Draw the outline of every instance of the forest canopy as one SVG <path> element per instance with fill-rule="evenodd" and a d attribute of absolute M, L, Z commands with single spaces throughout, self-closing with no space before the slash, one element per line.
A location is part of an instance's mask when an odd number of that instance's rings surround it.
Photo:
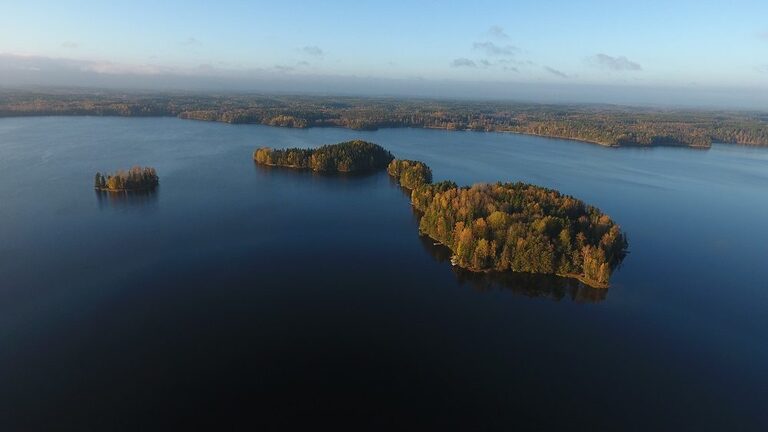
<path fill-rule="evenodd" d="M 151 167 L 145 167 L 135 166 L 127 170 L 120 170 L 113 174 L 103 174 L 97 171 L 94 181 L 94 186 L 97 190 L 114 192 L 131 191 L 144 191 L 153 189 L 159 185 L 159 179 L 155 169 Z"/>
<path fill-rule="evenodd" d="M 523 183 L 478 184 L 471 187 L 458 187 L 452 182 L 431 183 L 431 170 L 422 162 L 394 160 L 387 170 L 404 187 L 411 189 L 412 204 L 420 212 L 419 231 L 445 245 L 454 253 L 454 264 L 473 271 L 508 271 L 555 274 L 578 278 L 588 285 L 599 287 L 607 287 L 611 273 L 624 257 L 627 246 L 626 237 L 612 220 L 598 209 L 554 190 Z"/>
<path fill-rule="evenodd" d="M 286 167 L 300 169 L 309 169 L 320 172 L 361 172 L 382 169 L 388 165 L 393 159 L 391 153 L 379 145 L 360 140 L 354 140 L 335 144 L 322 146 L 316 149 L 291 148 L 287 149 L 275 149 L 264 147 L 256 149 L 253 154 L 253 158 L 256 163 L 264 165 Z"/>

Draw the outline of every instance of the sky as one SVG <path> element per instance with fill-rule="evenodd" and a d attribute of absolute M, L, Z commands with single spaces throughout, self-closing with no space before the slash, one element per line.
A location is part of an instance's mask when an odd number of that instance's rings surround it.
<path fill-rule="evenodd" d="M 711 105 L 768 107 L 768 1 L 647 0 L 643 1 L 445 1 L 236 1 L 32 1 L 0 0 L 0 86 L 32 85 L 263 91 L 286 91 L 332 93 L 413 94 L 418 96 L 489 97 L 571 101 Z"/>

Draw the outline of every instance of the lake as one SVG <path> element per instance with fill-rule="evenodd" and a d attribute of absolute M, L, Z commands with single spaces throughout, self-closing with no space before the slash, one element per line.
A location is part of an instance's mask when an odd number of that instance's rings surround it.
<path fill-rule="evenodd" d="M 0 430 L 141 430 L 186 422 L 226 429 L 242 422 L 253 427 L 278 422 L 285 428 L 299 421 L 385 429 L 398 427 L 495 429 L 766 430 L 768 418 L 768 149 L 715 144 L 711 150 L 608 148 L 583 143 L 512 134 L 393 129 L 370 132 L 339 129 L 289 129 L 156 118 L 0 118 Z M 630 251 L 607 290 L 595 290 L 558 277 L 511 274 L 503 278 L 472 275 L 451 268 L 447 251 L 420 236 L 408 196 L 385 175 L 332 176 L 255 166 L 250 156 L 255 147 L 312 147 L 357 138 L 387 147 L 396 157 L 422 160 L 432 167 L 435 180 L 451 179 L 460 184 L 519 180 L 557 189 L 599 207 L 617 221 L 628 235 Z M 156 167 L 161 187 L 153 194 L 104 196 L 93 191 L 93 174 L 138 165 Z"/>

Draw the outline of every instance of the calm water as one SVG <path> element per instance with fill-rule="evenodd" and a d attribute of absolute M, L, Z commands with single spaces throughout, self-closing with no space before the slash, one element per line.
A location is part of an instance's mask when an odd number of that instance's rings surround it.
<path fill-rule="evenodd" d="M 285 427 L 300 419 L 364 427 L 469 425 L 475 430 L 524 428 L 597 429 L 693 429 L 766 430 L 768 417 L 768 150 L 719 145 L 706 152 L 686 149 L 609 149 L 581 143 L 515 135 L 401 129 L 361 132 L 338 129 L 297 130 L 164 119 L 79 118 L 0 119 L 0 430 L 143 430 L 180 421 L 259 425 L 281 421 Z M 423 160 L 432 167 L 436 180 L 451 179 L 463 184 L 500 180 L 521 180 L 556 188 L 600 207 L 620 223 L 629 236 L 631 252 L 607 291 L 589 290 L 564 279 L 515 275 L 497 281 L 454 272 L 444 251 L 417 235 L 417 223 L 406 195 L 383 174 L 337 177 L 255 167 L 249 156 L 256 146 L 315 146 L 354 138 L 368 139 L 389 148 L 397 157 Z M 97 195 L 92 189 L 93 173 L 138 164 L 156 166 L 162 182 L 156 194 L 118 198 Z"/>

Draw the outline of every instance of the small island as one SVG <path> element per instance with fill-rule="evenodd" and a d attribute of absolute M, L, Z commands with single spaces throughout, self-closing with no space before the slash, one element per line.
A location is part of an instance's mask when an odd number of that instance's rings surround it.
<path fill-rule="evenodd" d="M 360 140 L 354 140 L 331 145 L 325 145 L 315 149 L 290 148 L 286 149 L 274 149 L 266 147 L 259 148 L 253 152 L 253 160 L 260 165 L 275 166 L 299 169 L 307 169 L 318 172 L 341 173 L 366 172 L 385 168 L 394 158 L 391 153 L 379 145 Z"/>
<path fill-rule="evenodd" d="M 592 287 L 603 288 L 608 286 L 611 273 L 626 255 L 627 240 L 617 224 L 598 209 L 557 191 L 521 182 L 514 183 L 478 184 L 471 187 L 459 187 L 452 182 L 431 183 L 431 170 L 422 162 L 393 159 L 388 168 L 389 174 L 399 181 L 401 186 L 411 191 L 412 204 L 420 214 L 419 231 L 448 247 L 454 254 L 451 261 L 454 265 L 473 271 L 507 271 L 552 274 L 575 278 Z"/>
<path fill-rule="evenodd" d="M 155 168 L 135 166 L 127 170 L 120 170 L 113 174 L 104 174 L 97 172 L 95 176 L 94 185 L 96 190 L 107 192 L 122 192 L 149 191 L 154 189 L 159 185 L 159 180 Z"/>

